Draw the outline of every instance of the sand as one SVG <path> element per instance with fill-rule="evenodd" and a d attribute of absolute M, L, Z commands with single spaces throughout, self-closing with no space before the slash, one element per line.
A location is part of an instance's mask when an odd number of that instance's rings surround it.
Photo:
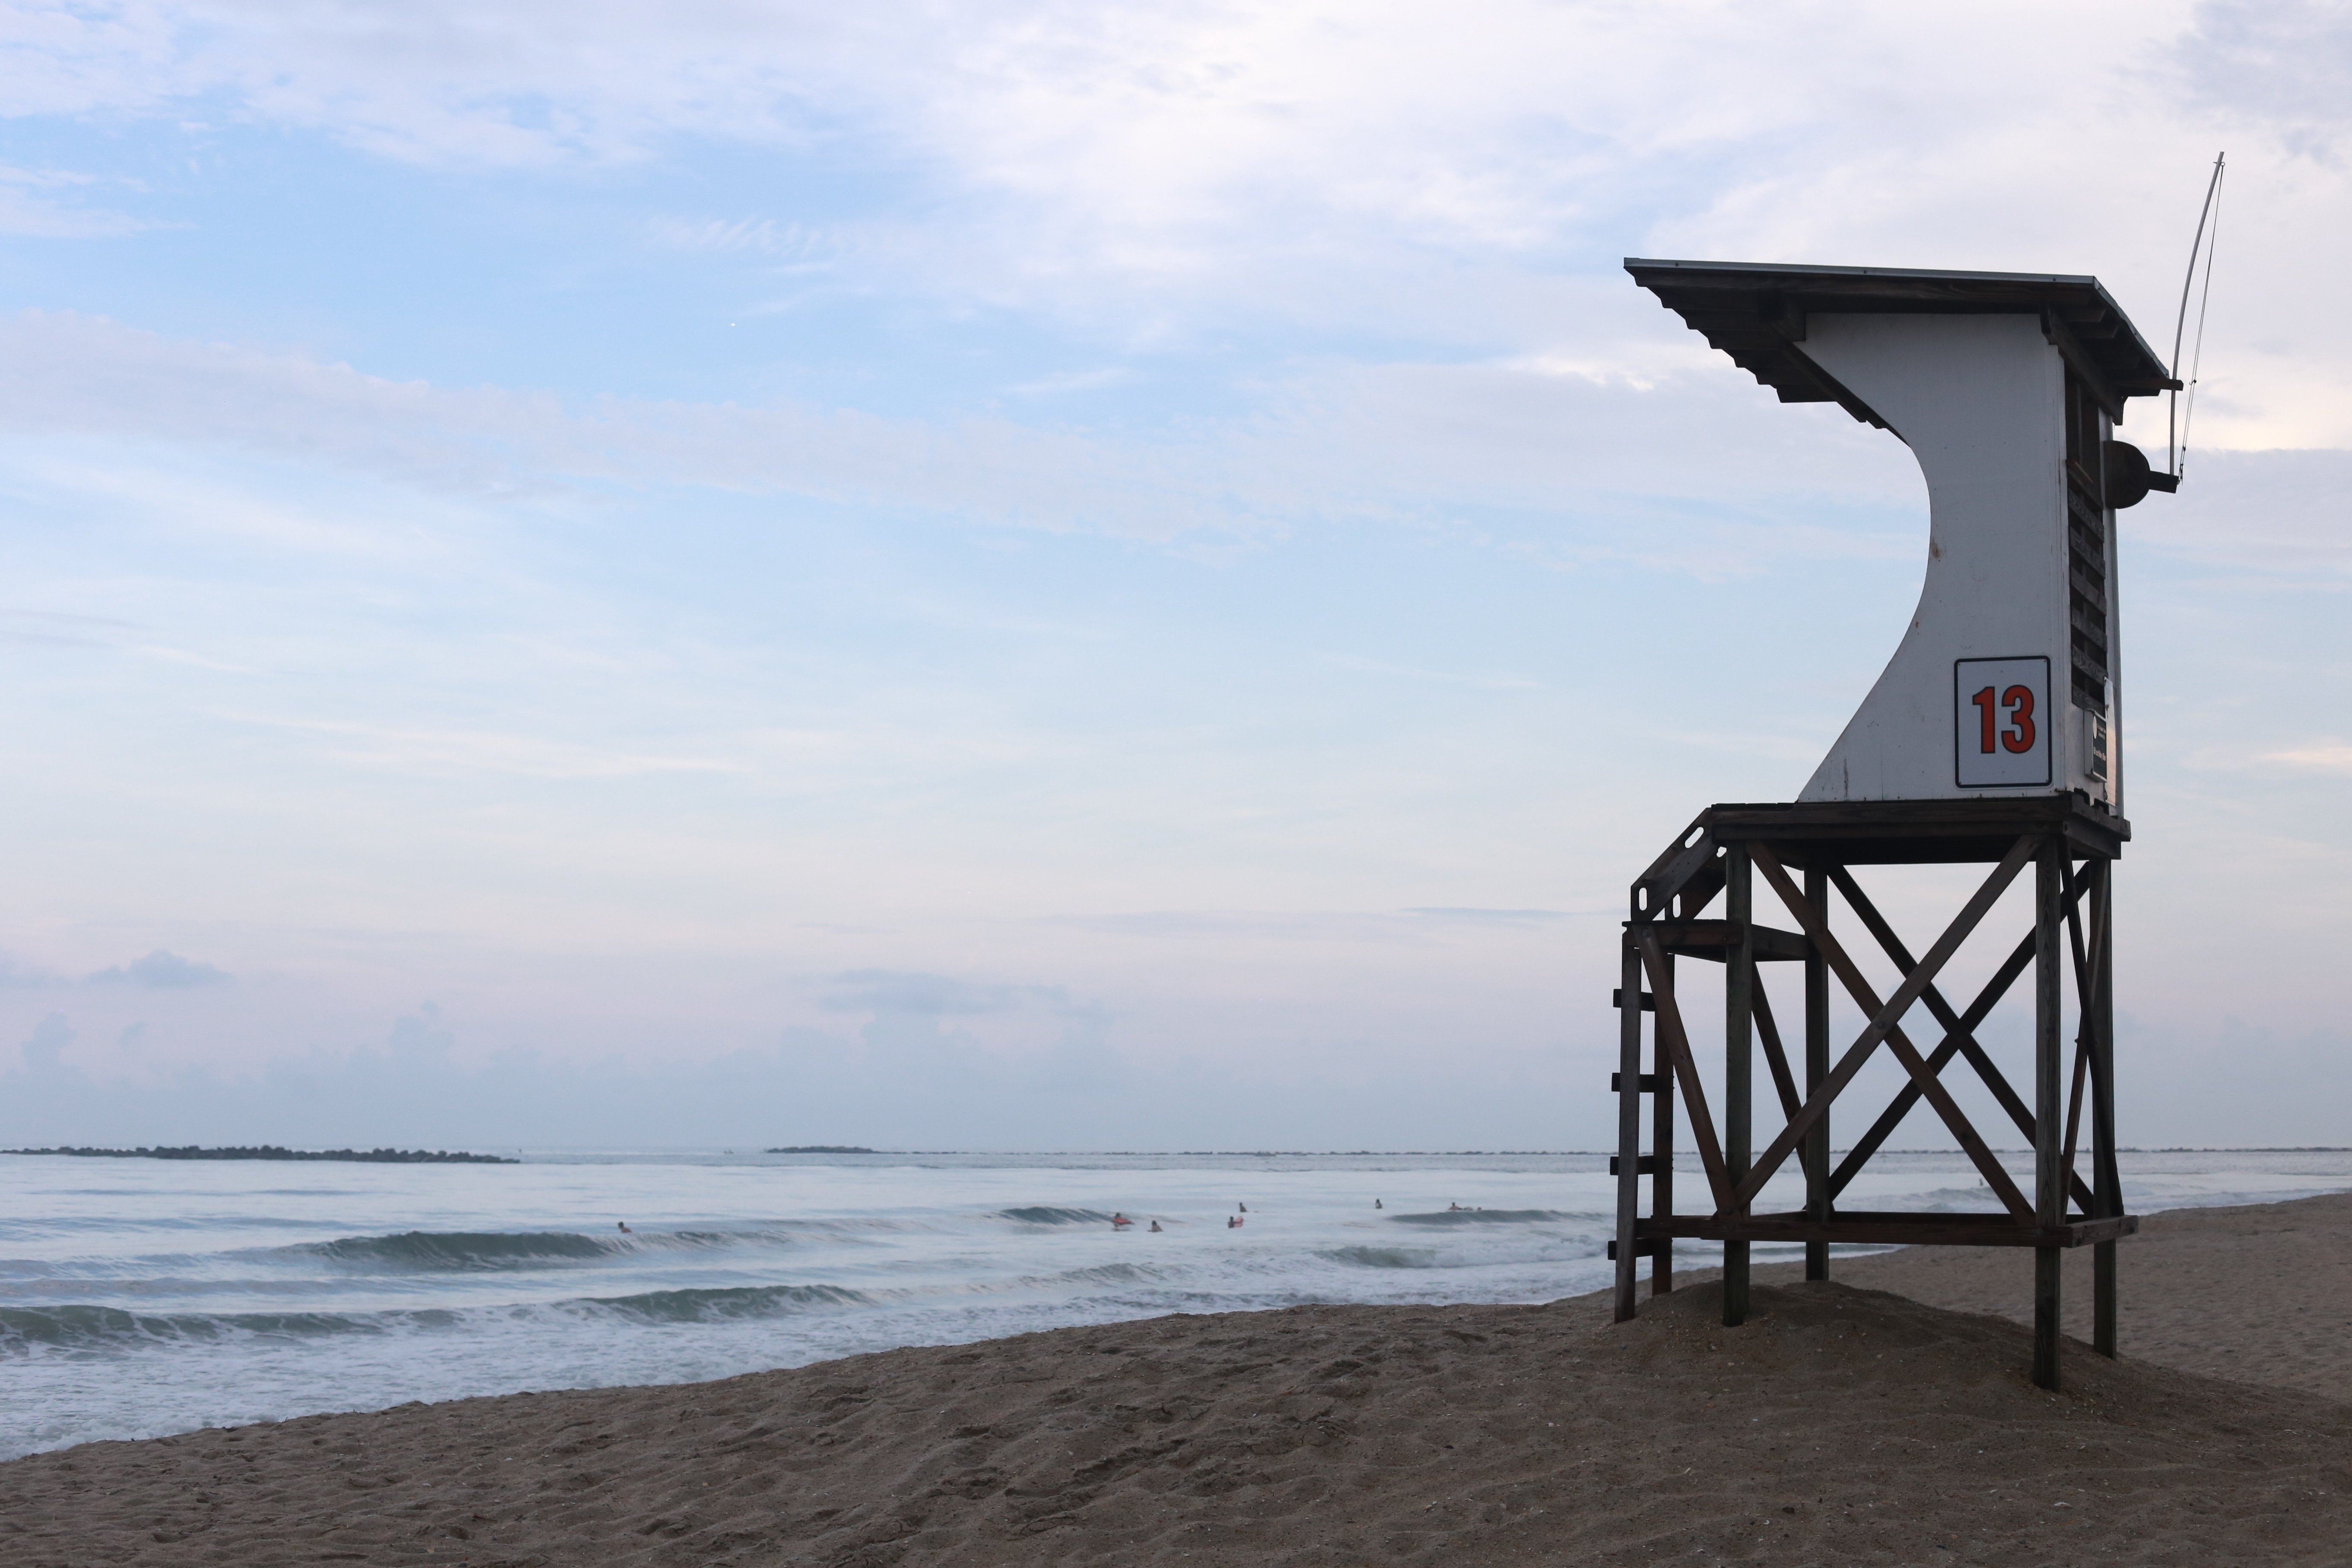
<path fill-rule="evenodd" d="M 26 1568 L 100 1563 L 721 1564 L 1380 1563 L 2346 1563 L 2352 1556 L 2352 1405 L 2339 1400 L 2348 1361 L 2340 1291 L 2254 1302 L 2290 1279 L 2343 1279 L 2352 1198 L 2158 1218 L 2129 1248 L 2125 1362 L 2071 1349 L 2063 1394 L 2032 1388 L 2021 1327 L 1846 1283 L 1761 1285 L 1749 1325 L 1724 1331 L 1715 1286 L 1679 1289 L 1619 1327 L 1597 1296 L 1535 1307 L 1312 1307 L 1065 1330 L 966 1346 L 910 1349 L 701 1384 L 504 1396 L 79 1447 L 0 1465 L 0 1560 Z M 2009 1309 L 2015 1259 L 1899 1254 L 1841 1266 L 1846 1276 Z M 2238 1377 L 2161 1364 L 2158 1344 Z"/>

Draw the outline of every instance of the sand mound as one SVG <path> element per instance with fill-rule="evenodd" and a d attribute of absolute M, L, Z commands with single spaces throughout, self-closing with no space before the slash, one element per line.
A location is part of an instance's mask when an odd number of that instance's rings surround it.
<path fill-rule="evenodd" d="M 2174 1367 L 2352 1400 L 2352 1194 L 2332 1194 L 2271 1205 L 2173 1210 L 2148 1216 L 2119 1247 L 2125 1347 L 2133 1356 Z M 1845 1281 L 1961 1311 L 1988 1313 L 2031 1321 L 2033 1254 L 2023 1248 L 1916 1247 L 1878 1256 L 1837 1260 L 1834 1271 Z M 2063 1253 L 2063 1305 L 2067 1332 L 2090 1336 L 2092 1251 L 2084 1247 Z M 1779 1282 L 1801 1277 L 1801 1266 L 1775 1266 L 1757 1271 L 1758 1279 Z"/>
<path fill-rule="evenodd" d="M 499 1564 L 1379 1563 L 2342 1563 L 2352 1534 L 2352 1405 L 2074 1352 L 2060 1397 L 2029 1385 L 2026 1335 L 2014 1325 L 1833 1284 L 1759 1289 L 1757 1321 L 1726 1331 L 1713 1288 L 1679 1291 L 1618 1328 L 1594 1297 L 1543 1307 L 1318 1307 L 1066 1330 L 968 1346 L 911 1349 L 705 1384 L 510 1396 L 81 1447 L 0 1465 L 0 1549 L 16 1564 L 371 1563 Z"/>

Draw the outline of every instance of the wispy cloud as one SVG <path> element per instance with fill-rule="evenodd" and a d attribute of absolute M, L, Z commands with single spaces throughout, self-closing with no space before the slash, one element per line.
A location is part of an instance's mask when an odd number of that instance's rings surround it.
<path fill-rule="evenodd" d="M 134 985 L 154 990 L 181 990 L 229 984 L 232 975 L 210 963 L 185 958 L 166 950 L 158 949 L 128 963 L 101 970 L 88 976 L 88 984 L 101 985 Z"/>

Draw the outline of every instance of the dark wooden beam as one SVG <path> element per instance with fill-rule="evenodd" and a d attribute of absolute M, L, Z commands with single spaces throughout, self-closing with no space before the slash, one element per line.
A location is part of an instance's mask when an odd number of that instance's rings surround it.
<path fill-rule="evenodd" d="M 1801 1107 L 1789 1060 L 1770 1007 L 1767 990 L 1759 975 L 1753 992 L 1754 1019 L 1757 1030 L 1785 1118 L 1793 1118 Z"/>
<path fill-rule="evenodd" d="M 1629 1321 L 1635 1316 L 1635 1226 L 1639 1213 L 1638 1163 L 1640 1127 L 1642 1011 L 1620 1006 L 1619 1070 L 1612 1076 L 1619 1097 L 1618 1142 L 1621 1167 L 1617 1177 L 1615 1239 L 1611 1244 L 1616 1262 L 1613 1278 L 1613 1310 L 1615 1321 Z M 1642 973 L 1639 959 L 1630 940 L 1622 944 L 1620 995 L 1641 995 Z"/>
<path fill-rule="evenodd" d="M 1991 1189 L 2022 1223 L 2033 1213 L 2000 1163 L 1898 1026 L 1898 1021 L 2013 880 L 2032 855 L 2036 838 L 2022 836 L 1892 996 L 1884 1005 L 1767 847 L 1750 845 L 1755 863 L 1871 1021 L 1817 1092 L 1766 1152 L 1740 1186 L 1738 1196 L 1750 1201 L 1810 1128 L 1811 1119 L 1825 1110 L 1881 1042 L 1886 1044 L 1967 1152 Z"/>
<path fill-rule="evenodd" d="M 2063 843 L 2053 835 L 2032 840 L 2035 864 L 2036 952 L 2035 966 L 2034 1100 L 2036 1131 L 2034 1224 L 2044 1232 L 2065 1223 L 2065 1192 L 2060 1170 L 2061 1075 L 2063 989 L 2061 947 L 2062 908 L 2067 866 Z M 2044 1244 L 2036 1247 L 2032 1378 L 2037 1386 L 2054 1393 L 2061 1387 L 2061 1254 L 2058 1247 Z"/>
<path fill-rule="evenodd" d="M 2109 1243 L 2137 1229 L 2137 1215 L 2072 1220 L 2055 1226 L 2021 1226 L 2006 1214 L 1924 1214 L 1905 1212 L 1839 1210 L 1827 1221 L 1815 1221 L 1801 1212 L 1774 1213 L 1740 1216 L 1685 1215 L 1664 1221 L 1642 1220 L 1638 1233 L 1685 1239 L 1864 1245 L 1954 1245 L 2017 1247 L 2061 1249 Z"/>
<path fill-rule="evenodd" d="M 1681 955 L 1723 963 L 1727 951 L 1740 941 L 1736 921 L 1675 919 L 1649 922 L 1669 952 Z M 1801 933 L 1749 924 L 1755 962 L 1799 962 L 1810 956 L 1810 945 Z"/>
<path fill-rule="evenodd" d="M 1665 954 L 1645 928 L 1637 926 L 1630 933 L 1657 1000 L 1656 1026 L 1671 1058 L 1675 1074 L 1685 1094 L 1686 1114 L 1692 1124 L 1695 1143 L 1717 1208 L 1727 1206 L 1732 1194 L 1725 1163 L 1674 991 L 1674 978 Z"/>
<path fill-rule="evenodd" d="M 1921 997 L 1947 1035 L 1929 1062 L 1930 1070 L 1939 1076 L 1955 1054 L 1963 1054 L 2030 1145 L 2035 1137 L 2033 1114 L 1976 1039 L 1974 1032 L 2032 959 L 2036 937 L 2029 931 L 1964 1015 L 1955 1016 L 1938 989 L 1930 984 Z M 1916 1086 L 1906 1083 L 1865 1136 L 1849 1152 L 1832 1182 L 1832 1195 L 1841 1191 L 1916 1106 L 1920 1097 Z M 1839 867 L 1828 874 L 1892 962 L 1905 973 L 1916 966 L 1907 949 L 1851 875 Z M 2091 1188 L 2078 1181 L 2074 1196 L 2091 1213 Z M 2070 889 L 2070 900 L 2081 898 L 2081 889 Z"/>
<path fill-rule="evenodd" d="M 1803 967 L 1806 1068 L 1805 1090 L 1808 1097 L 1817 1091 L 1830 1069 L 1830 1000 L 1826 965 L 1816 946 Z M 1829 1219 L 1832 1196 L 1830 1184 L 1831 1114 L 1826 1109 L 1817 1118 L 1802 1146 L 1808 1191 L 1807 1215 L 1816 1222 Z M 1829 916 L 1827 868 L 1809 865 L 1805 872 L 1805 895 L 1825 923 Z M 1806 1242 L 1806 1279 L 1825 1280 L 1829 1278 L 1828 1244 L 1810 1239 Z"/>
<path fill-rule="evenodd" d="M 1727 939 L 1721 951 L 1726 963 L 1725 1132 L 1727 1173 L 1735 1186 L 1734 1203 L 1719 1206 L 1744 1213 L 1747 1205 L 1739 1188 L 1748 1172 L 1752 1143 L 1752 1088 L 1757 978 L 1752 899 L 1752 864 L 1746 843 L 1728 844 L 1725 861 L 1727 920 L 1722 923 Z M 1749 1247 L 1745 1241 L 1733 1239 L 1724 1243 L 1722 1323 L 1737 1328 L 1745 1322 L 1750 1295 Z"/>

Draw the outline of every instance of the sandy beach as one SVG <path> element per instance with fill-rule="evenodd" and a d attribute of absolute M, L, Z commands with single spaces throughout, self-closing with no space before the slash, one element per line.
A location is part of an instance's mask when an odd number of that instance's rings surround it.
<path fill-rule="evenodd" d="M 717 1564 L 1076 1563 L 2343 1563 L 2352 1537 L 2352 1197 L 2155 1215 L 2124 1249 L 2125 1361 L 2071 1347 L 2063 1394 L 2027 1383 L 2027 1254 L 1907 1253 L 1841 1262 L 1837 1282 L 1809 1286 L 1763 1269 L 1753 1322 L 1725 1331 L 1714 1287 L 1699 1279 L 1617 1327 L 1598 1296 L 1532 1307 L 1316 1307 L 1070 1329 L 962 1346 L 909 1349 L 699 1384 L 512 1395 L 83 1447 L 0 1464 L 0 1556 L 27 1568 L 105 1563 Z"/>

